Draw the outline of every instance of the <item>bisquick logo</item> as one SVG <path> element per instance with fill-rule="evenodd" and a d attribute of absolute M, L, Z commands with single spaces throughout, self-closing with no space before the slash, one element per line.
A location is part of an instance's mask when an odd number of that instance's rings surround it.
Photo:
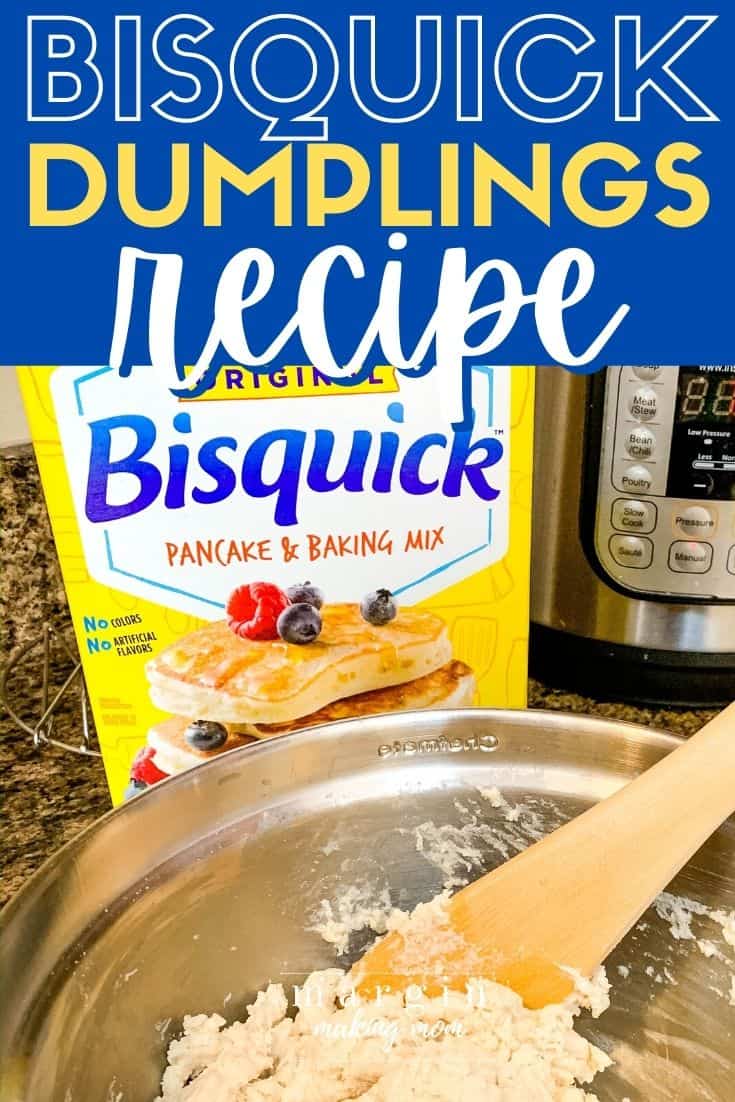
<path fill-rule="evenodd" d="M 457 754 L 471 751 L 492 752 L 498 748 L 498 740 L 493 734 L 450 739 L 444 737 L 433 739 L 398 741 L 384 744 L 378 747 L 378 756 L 382 758 L 401 757 L 405 756 L 441 754 Z"/>
<path fill-rule="evenodd" d="M 360 427 L 339 436 L 327 427 L 270 427 L 262 435 L 197 437 L 200 422 L 187 412 L 176 412 L 170 430 L 141 412 L 108 416 L 88 422 L 91 438 L 84 515 L 93 524 L 106 524 L 141 513 L 160 499 L 166 511 L 214 505 L 241 491 L 249 499 L 275 498 L 273 522 L 280 527 L 297 525 L 305 490 L 321 495 L 344 489 L 348 494 L 404 492 L 409 498 L 436 493 L 451 499 L 460 498 L 468 487 L 481 502 L 494 502 L 502 492 L 494 485 L 493 469 L 503 459 L 505 448 L 492 426 L 482 436 L 475 413 L 468 427 L 454 425 L 445 433 L 433 431 L 416 435 L 396 431 L 396 426 L 404 426 L 406 416 L 403 402 L 390 402 L 381 432 Z M 170 442 L 163 451 L 160 438 Z"/>

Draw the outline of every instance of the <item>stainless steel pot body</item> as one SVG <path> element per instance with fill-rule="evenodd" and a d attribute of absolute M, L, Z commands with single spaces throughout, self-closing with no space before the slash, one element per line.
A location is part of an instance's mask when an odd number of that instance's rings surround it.
<path fill-rule="evenodd" d="M 580 537 L 581 492 L 586 463 L 590 461 L 584 450 L 588 378 L 552 368 L 537 372 L 534 540 L 532 616 L 536 622 L 590 639 L 648 649 L 708 653 L 731 652 L 735 643 L 735 611 L 732 605 L 680 604 L 625 596 L 603 582 L 588 561 Z"/>
<path fill-rule="evenodd" d="M 219 1012 L 234 1021 L 257 989 L 274 979 L 291 987 L 312 969 L 334 965 L 335 951 L 310 927 L 322 899 L 334 900 L 352 883 L 390 892 L 392 903 L 406 909 L 437 894 L 447 878 L 434 859 L 417 851 L 416 833 L 425 823 L 470 830 L 478 855 L 458 864 L 459 878 L 469 880 L 610 793 L 676 746 L 675 738 L 628 725 L 557 714 L 465 711 L 409 714 L 351 721 L 270 741 L 224 756 L 159 786 L 106 817 L 49 861 L 0 917 L 0 1100 L 6 1102 L 149 1102 L 156 1096 L 168 1041 L 177 1034 L 184 1012 Z M 727 1002 L 728 965 L 702 956 L 694 943 L 673 941 L 668 926 L 652 912 L 609 962 L 614 988 L 612 1009 L 597 1022 L 585 1018 L 580 1030 L 607 1049 L 618 1063 L 594 1087 L 602 1100 L 730 1102 L 735 1069 L 735 1009 Z M 674 889 L 713 908 L 735 909 L 735 826 L 728 822 L 681 875 Z M 478 791 L 494 786 L 526 809 L 514 825 Z M 365 942 L 357 935 L 341 963 L 348 964 Z M 623 981 L 617 966 L 631 971 Z"/>
<path fill-rule="evenodd" d="M 581 529 L 594 523 L 594 500 L 585 500 L 585 479 L 589 476 L 596 487 L 599 458 L 594 451 L 595 441 L 587 441 L 592 380 L 551 366 L 537 371 L 535 440 L 533 542 L 531 579 L 532 669 L 541 679 L 595 696 L 668 705 L 722 705 L 735 697 L 735 607 L 731 603 L 677 602 L 659 598 L 644 598 L 618 589 L 593 566 Z"/>

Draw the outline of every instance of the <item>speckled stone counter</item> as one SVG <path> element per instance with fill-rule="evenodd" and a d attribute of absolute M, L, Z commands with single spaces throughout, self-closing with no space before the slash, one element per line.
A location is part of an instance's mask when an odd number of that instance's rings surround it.
<path fill-rule="evenodd" d="M 35 751 L 30 736 L 20 731 L 0 707 L 0 813 L 4 838 L 0 852 L 0 906 L 45 859 L 111 806 L 100 759 L 85 759 L 50 748 Z M 70 626 L 67 605 L 35 461 L 29 447 L 0 455 L 0 554 L 1 558 L 0 589 L 3 610 L 0 661 L 3 665 L 10 652 L 36 638 L 44 620 L 69 632 Z M 23 718 L 38 717 L 40 701 L 40 668 L 33 656 L 18 669 L 11 682 L 12 701 Z M 57 722 L 59 736 L 71 736 L 78 744 L 78 699 L 70 695 Z M 53 690 L 61 685 L 72 665 L 56 664 Z"/>
<path fill-rule="evenodd" d="M 19 732 L 4 711 L 0 715 L 0 808 L 3 842 L 0 852 L 0 905 L 7 901 L 50 854 L 74 836 L 111 807 L 100 759 L 84 758 L 53 749 L 34 750 L 29 735 Z M 11 651 L 33 639 L 45 619 L 62 630 L 70 630 L 66 602 L 35 463 L 30 448 L 0 455 L 1 562 L 0 595 L 4 609 L 0 660 L 3 664 Z M 651 710 L 620 704 L 598 702 L 531 682 L 529 696 L 531 707 L 593 714 L 607 718 L 645 724 L 691 736 L 713 713 Z M 12 684 L 14 702 L 23 715 L 37 715 L 40 694 L 38 665 L 31 662 L 18 669 Z M 58 732 L 78 742 L 78 699 L 72 695 L 66 702 L 58 721 Z M 60 685 L 71 666 L 61 664 L 55 672 L 55 683 Z"/>

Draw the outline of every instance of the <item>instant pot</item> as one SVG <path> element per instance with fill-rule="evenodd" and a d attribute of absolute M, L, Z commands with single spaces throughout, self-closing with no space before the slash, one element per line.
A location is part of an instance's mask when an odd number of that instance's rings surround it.
<path fill-rule="evenodd" d="M 599 697 L 662 705 L 718 706 L 735 699 L 735 365 L 688 366 L 611 366 L 587 378 L 549 367 L 538 370 L 532 580 L 531 673 L 549 683 Z"/>

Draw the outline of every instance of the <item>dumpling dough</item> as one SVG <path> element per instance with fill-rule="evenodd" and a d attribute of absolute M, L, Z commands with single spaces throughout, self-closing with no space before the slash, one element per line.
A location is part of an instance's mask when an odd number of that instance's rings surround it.
<path fill-rule="evenodd" d="M 228 1027 L 221 1015 L 185 1017 L 182 1037 L 170 1044 L 159 1102 L 342 1102 L 358 1098 L 367 1102 L 589 1102 L 597 1097 L 583 1088 L 611 1063 L 609 1057 L 574 1031 L 574 1019 L 584 1005 L 597 1017 L 609 1004 L 607 982 L 602 969 L 592 981 L 579 981 L 576 992 L 565 1003 L 535 1011 L 526 1009 L 518 995 L 503 986 L 483 981 L 470 986 L 471 994 L 448 992 L 438 999 L 421 998 L 418 991 L 367 1002 L 351 994 L 344 973 L 337 968 L 311 974 L 298 994 L 296 1019 L 287 1018 L 288 1000 L 281 984 L 270 984 L 247 1009 L 247 1018 Z"/>

